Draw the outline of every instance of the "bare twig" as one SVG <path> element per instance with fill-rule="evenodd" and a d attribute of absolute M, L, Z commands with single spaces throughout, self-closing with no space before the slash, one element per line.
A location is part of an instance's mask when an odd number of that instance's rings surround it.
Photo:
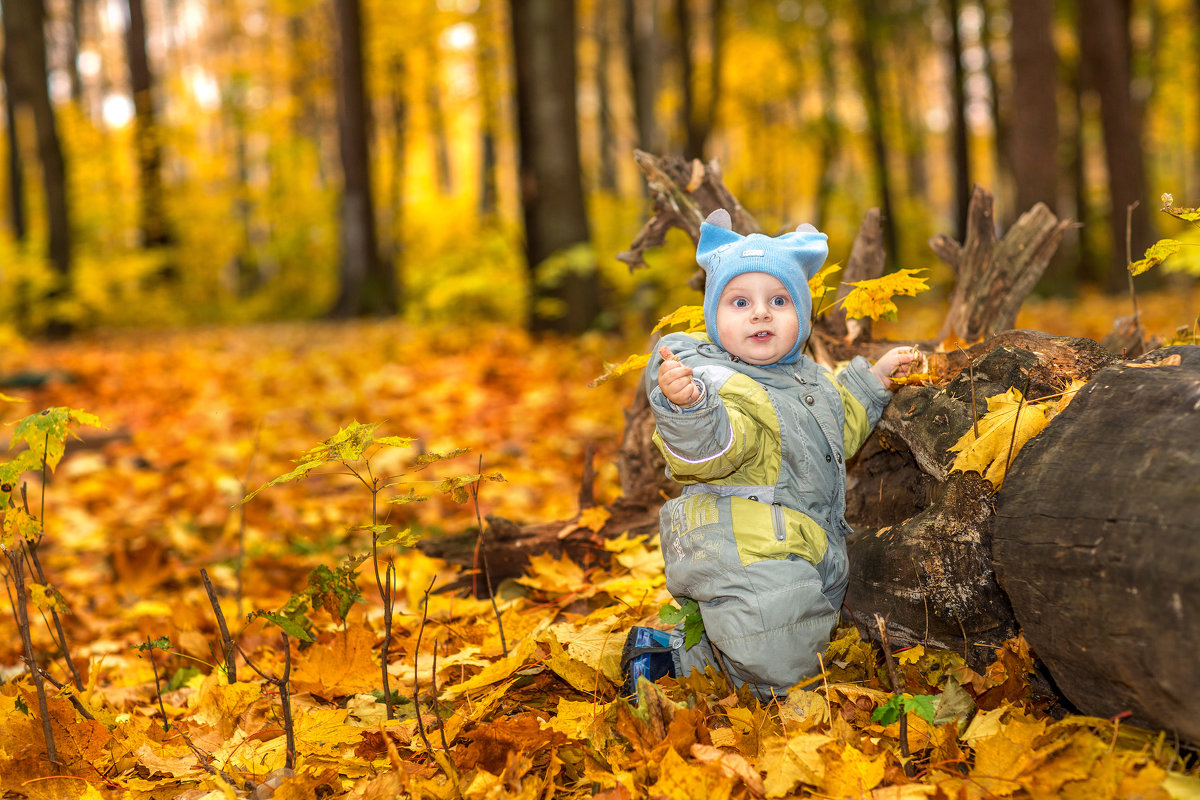
<path fill-rule="evenodd" d="M 246 511 L 246 504 L 242 503 L 238 505 L 240 510 L 237 554 L 235 564 L 235 572 L 236 586 L 235 595 L 239 619 L 243 617 L 243 584 L 242 577 L 245 553 Z M 253 463 L 258 451 L 262 422 L 261 417 L 256 426 L 251 453 L 248 461 L 246 473 L 241 485 L 243 498 L 247 491 L 252 473 Z M 230 683 L 234 682 L 231 676 Z"/>
<path fill-rule="evenodd" d="M 48 758 L 57 771 L 61 769 L 53 736 L 45 688 L 41 670 L 37 668 L 30 630 L 25 583 L 23 548 L 6 549 L 4 551 L 9 561 L 11 572 L 11 587 L 6 575 L 6 587 L 8 591 L 11 605 L 24 648 L 26 666 L 34 680 Z"/>
<path fill-rule="evenodd" d="M 889 641 L 885 619 L 877 613 L 875 619 L 892 686 L 893 692 L 902 695 L 904 690 L 900 683 Z M 907 777 L 913 777 L 914 771 L 910 755 L 907 731 L 907 711 L 902 707 L 899 714 L 900 742 L 901 754 L 903 758 L 904 770 Z"/>
<path fill-rule="evenodd" d="M 236 647 L 248 665 L 269 684 L 276 687 L 279 692 L 286 739 L 286 752 L 285 767 L 293 770 L 295 766 L 295 744 L 293 718 L 290 700 L 290 690 L 288 686 L 290 679 L 291 663 L 290 640 L 286 633 L 281 633 L 285 657 L 285 665 L 282 677 L 276 678 L 268 675 L 259 668 L 240 645 L 236 642 Z"/>
<path fill-rule="evenodd" d="M 501 614 L 499 612 L 491 582 L 484 542 L 484 529 L 479 507 L 479 492 L 483 473 L 482 454 L 478 460 L 477 472 L 479 476 L 472 486 L 471 492 L 477 519 L 479 532 L 476 544 L 476 575 L 478 575 L 478 566 L 482 563 L 484 579 L 488 590 L 489 598 L 497 623 L 501 646 L 504 657 L 507 657 L 508 653 Z M 478 596 L 477 585 L 475 595 Z"/>
<path fill-rule="evenodd" d="M 436 678 L 437 668 L 437 658 L 439 641 L 435 639 L 433 650 L 431 674 L 431 690 L 433 698 L 435 714 L 437 721 L 439 733 L 444 751 L 448 751 L 449 748 L 445 732 L 445 726 L 440 714 L 437 710 L 437 699 L 439 695 Z"/>
<path fill-rule="evenodd" d="M 979 438 L 978 419 L 978 411 L 976 405 L 975 387 L 973 367 L 973 362 L 970 357 L 962 347 L 961 344 L 957 344 L 958 349 L 968 358 L 967 362 L 972 400 L 973 426 L 974 435 L 977 442 Z"/>
<path fill-rule="evenodd" d="M 37 553 L 37 547 L 45 533 L 45 493 L 47 462 L 45 455 L 42 457 L 42 487 L 40 503 L 40 515 L 38 519 L 39 531 L 37 540 L 24 542 L 29 562 L 40 583 L 48 586 L 49 584 Z M 58 645 L 73 679 L 76 689 L 81 692 L 84 690 L 83 680 L 71 656 L 68 640 L 57 609 L 51 607 L 50 612 L 56 637 L 52 635 Z M 26 513 L 29 513 L 26 485 L 23 483 L 21 487 L 22 502 Z M 49 434 L 47 434 L 43 455 L 48 445 Z"/>
<path fill-rule="evenodd" d="M 382 588 L 384 604 L 384 623 L 383 640 L 380 657 L 381 663 L 381 677 L 386 709 L 386 719 L 390 720 L 395 718 L 394 704 L 390 687 L 390 680 L 388 672 L 393 616 L 393 604 L 395 581 L 395 562 L 389 561 L 385 570 L 384 583 Z"/>
<path fill-rule="evenodd" d="M 428 605 L 429 595 L 436 580 L 436 575 L 431 581 L 424 594 L 424 600 L 422 608 L 422 618 L 414 651 L 414 700 L 418 731 L 427 751 L 433 757 L 433 751 L 425 731 L 420 708 L 419 666 L 418 666 L 420 647 L 421 642 L 428 617 Z"/>
<path fill-rule="evenodd" d="M 68 691 L 65 693 L 67 698 L 81 715 L 86 719 L 94 721 L 95 717 L 82 703 L 74 692 Z M 65 685 L 54 678 L 47 672 L 39 666 L 38 668 L 44 680 L 50 683 L 57 689 L 61 691 L 66 689 Z"/>
<path fill-rule="evenodd" d="M 1008 470 L 1011 465 L 1013 453 L 1019 422 L 1021 411 L 1025 402 L 1025 395 L 1027 394 L 1031 378 L 1027 377 L 1026 383 L 1014 417 L 1014 428 L 1010 441 L 1005 464 L 1005 475 L 1007 475 Z"/>
<path fill-rule="evenodd" d="M 1136 200 L 1127 206 L 1126 235 L 1126 245 L 1127 275 L 1133 311 L 1135 330 L 1140 330 L 1140 320 L 1138 306 L 1134 286 L 1133 275 L 1129 268 L 1132 263 L 1132 214 L 1135 209 L 1141 202 Z"/>
<path fill-rule="evenodd" d="M 153 653 L 154 647 L 150 638 L 147 634 L 146 641 L 146 651 L 150 661 L 155 682 L 156 690 L 156 694 L 163 718 L 163 727 L 165 732 L 170 730 L 170 726 L 162 699 L 161 686 Z"/>
<path fill-rule="evenodd" d="M 594 493 L 595 470 L 594 463 L 594 443 L 589 442 L 585 450 L 583 467 L 578 498 L 579 513 L 596 505 Z M 482 471 L 482 456 L 479 460 L 480 474 Z"/>
<path fill-rule="evenodd" d="M 236 669 L 236 657 L 234 644 L 230 634 L 213 585 L 205 569 L 201 568 L 200 572 L 204 586 L 215 615 L 221 637 L 228 684 L 232 685 L 237 682 Z"/>

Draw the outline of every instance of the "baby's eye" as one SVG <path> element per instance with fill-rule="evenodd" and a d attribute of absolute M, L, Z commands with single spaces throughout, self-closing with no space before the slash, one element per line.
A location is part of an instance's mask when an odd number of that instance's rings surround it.
<path fill-rule="evenodd" d="M 779 307 L 786 306 L 788 302 L 788 298 L 781 296 L 774 296 L 771 301 L 772 305 Z"/>
<path fill-rule="evenodd" d="M 733 300 L 733 306 L 737 308 L 743 308 L 748 307 L 749 303 L 745 298 L 737 298 Z"/>

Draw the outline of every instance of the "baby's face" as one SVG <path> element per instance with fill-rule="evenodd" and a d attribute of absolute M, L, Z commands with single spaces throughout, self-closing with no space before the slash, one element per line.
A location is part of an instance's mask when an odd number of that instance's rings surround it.
<path fill-rule="evenodd" d="M 717 333 L 721 344 L 728 352 L 745 362 L 756 365 L 768 365 L 774 363 L 791 351 L 799 334 L 799 320 L 793 300 L 784 286 L 777 278 L 762 272 L 747 272 L 734 277 L 724 288 L 717 307 L 716 316 Z"/>

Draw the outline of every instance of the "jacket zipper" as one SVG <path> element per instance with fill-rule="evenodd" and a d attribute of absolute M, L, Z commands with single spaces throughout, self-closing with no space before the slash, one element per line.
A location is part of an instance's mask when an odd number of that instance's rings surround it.
<path fill-rule="evenodd" d="M 773 528 L 777 541 L 781 542 L 785 540 L 786 532 L 786 525 L 782 506 L 780 502 L 772 502 L 772 516 Z"/>

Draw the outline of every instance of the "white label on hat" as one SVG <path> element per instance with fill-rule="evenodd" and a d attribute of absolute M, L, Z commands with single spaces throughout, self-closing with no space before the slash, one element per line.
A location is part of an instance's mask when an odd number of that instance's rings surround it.
<path fill-rule="evenodd" d="M 748 257 L 761 257 L 765 256 L 765 251 L 761 249 L 751 249 L 742 251 L 741 255 L 743 258 Z"/>

